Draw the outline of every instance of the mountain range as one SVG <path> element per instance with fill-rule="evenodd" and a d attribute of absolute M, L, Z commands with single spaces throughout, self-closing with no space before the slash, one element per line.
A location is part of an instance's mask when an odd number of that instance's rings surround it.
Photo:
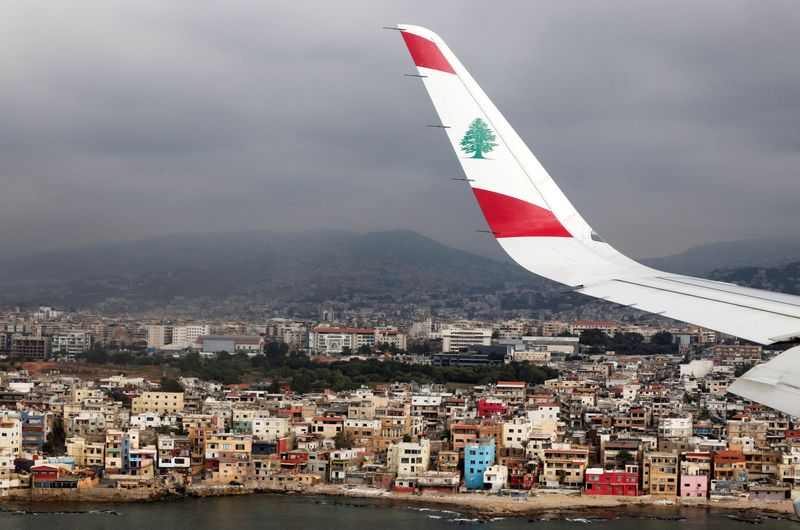
<path fill-rule="evenodd" d="M 175 234 L 133 241 L 42 253 L 30 256 L 0 260 L 0 306 L 22 303 L 88 307 L 109 299 L 124 299 L 144 308 L 177 298 L 220 299 L 231 296 L 255 297 L 285 304 L 316 304 L 332 300 L 357 300 L 363 305 L 416 304 L 439 300 L 452 305 L 473 296 L 486 296 L 514 290 L 529 294 L 512 302 L 516 306 L 549 304 L 563 290 L 553 283 L 530 274 L 513 263 L 498 261 L 446 246 L 410 230 L 358 233 L 329 230 L 297 233 L 253 231 L 206 234 Z M 800 262 L 800 240 L 778 238 L 716 243 L 696 247 L 675 255 L 641 261 L 669 272 L 698 275 L 757 287 L 797 293 L 800 286 Z M 530 293 L 542 296 L 532 301 Z"/>
<path fill-rule="evenodd" d="M 406 293 L 439 293 L 450 291 L 471 290 L 478 293 L 496 291 L 509 282 L 528 284 L 535 280 L 516 265 L 497 261 L 445 246 L 410 230 L 401 230 L 361 234 L 330 230 L 298 233 L 280 233 L 265 231 L 234 232 L 213 234 L 178 234 L 78 249 L 63 250 L 0 261 L 0 304 L 37 303 L 88 306 L 108 298 L 122 297 L 132 300 L 156 302 L 176 298 L 244 296 L 314 303 L 346 297 L 380 298 L 402 300 Z"/>
<path fill-rule="evenodd" d="M 639 260 L 650 266 L 673 273 L 701 276 L 707 275 L 717 269 L 732 269 L 743 267 L 779 268 L 796 261 L 800 261 L 800 238 L 790 237 L 765 238 L 718 242 L 693 247 L 683 252 L 663 257 Z"/>

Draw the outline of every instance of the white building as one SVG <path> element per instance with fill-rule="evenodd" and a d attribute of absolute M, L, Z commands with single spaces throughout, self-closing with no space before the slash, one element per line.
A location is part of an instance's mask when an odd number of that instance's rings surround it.
<path fill-rule="evenodd" d="M 0 454 L 7 453 L 18 455 L 22 449 L 22 419 L 9 416 L 0 417 Z"/>
<path fill-rule="evenodd" d="M 691 437 L 693 433 L 693 425 L 692 416 L 688 415 L 687 417 L 658 417 L 658 434 L 660 438 L 675 439 L 687 439 Z"/>
<path fill-rule="evenodd" d="M 207 323 L 202 325 L 194 325 L 174 326 L 172 330 L 171 343 L 163 345 L 163 349 L 168 350 L 180 350 L 192 347 L 197 343 L 199 337 L 210 334 L 210 327 Z"/>
<path fill-rule="evenodd" d="M 289 422 L 287 418 L 273 417 L 267 418 L 257 418 L 252 420 L 252 435 L 255 440 L 266 441 L 274 441 L 280 438 L 288 437 L 289 433 Z"/>
<path fill-rule="evenodd" d="M 72 355 L 76 355 L 87 351 L 91 349 L 93 341 L 91 331 L 75 330 L 73 331 L 68 331 L 55 334 L 52 339 L 51 346 L 53 352 L 58 352 L 63 351 Z"/>
<path fill-rule="evenodd" d="M 341 353 L 347 349 L 354 352 L 364 345 L 371 347 L 375 345 L 375 330 L 368 328 L 346 328 L 324 327 L 318 327 L 313 329 L 309 332 L 308 347 L 310 351 L 322 353 Z"/>
<path fill-rule="evenodd" d="M 442 329 L 442 339 L 443 343 L 442 350 L 445 352 L 456 353 L 461 349 L 471 345 L 482 345 L 487 346 L 491 345 L 492 333 L 492 329 L 480 328 L 469 329 L 451 328 Z"/>
<path fill-rule="evenodd" d="M 155 349 L 177 350 L 184 349 L 191 347 L 197 340 L 201 336 L 210 334 L 210 326 L 206 324 L 202 325 L 186 325 L 182 326 L 164 325 L 147 325 L 147 344 L 148 348 Z"/>
<path fill-rule="evenodd" d="M 494 464 L 496 465 L 489 466 L 484 472 L 484 489 L 493 492 L 497 492 L 504 488 L 508 480 L 508 470 L 507 466 Z"/>
<path fill-rule="evenodd" d="M 389 471 L 396 473 L 398 477 L 406 477 L 415 476 L 428 470 L 430 455 L 430 440 L 424 439 L 417 443 L 405 442 L 393 444 L 388 448 L 387 455 L 387 463 Z"/>
<path fill-rule="evenodd" d="M 502 446 L 505 448 L 516 448 L 523 449 L 527 447 L 528 440 L 531 429 L 531 422 L 519 420 L 515 420 L 511 422 L 504 422 L 502 425 Z"/>
<path fill-rule="evenodd" d="M 686 364 L 680 364 L 680 373 L 681 377 L 692 377 L 696 379 L 702 378 L 708 375 L 713 370 L 714 366 L 713 360 L 707 359 L 695 359 Z"/>

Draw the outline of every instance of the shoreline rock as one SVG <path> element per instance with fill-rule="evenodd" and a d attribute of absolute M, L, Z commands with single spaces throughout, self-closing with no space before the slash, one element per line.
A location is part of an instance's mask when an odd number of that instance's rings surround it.
<path fill-rule="evenodd" d="M 736 499 L 729 502 L 691 499 L 656 499 L 645 496 L 635 497 L 591 497 L 558 493 L 540 493 L 519 499 L 479 493 L 427 494 L 396 493 L 378 489 L 327 484 L 293 489 L 255 489 L 238 486 L 205 484 L 190 486 L 180 491 L 172 489 L 142 490 L 127 490 L 92 488 L 65 491 L 49 490 L 6 490 L 0 498 L 0 510 L 14 509 L 14 505 L 28 505 L 32 503 L 141 503 L 177 501 L 191 499 L 267 494 L 308 497 L 321 496 L 369 500 L 416 507 L 435 507 L 451 509 L 472 517 L 485 520 L 501 517 L 545 517 L 549 519 L 584 518 L 604 512 L 619 516 L 667 519 L 679 517 L 681 509 L 688 508 L 704 509 L 710 512 L 750 517 L 779 518 L 797 521 L 791 500 L 770 503 Z"/>

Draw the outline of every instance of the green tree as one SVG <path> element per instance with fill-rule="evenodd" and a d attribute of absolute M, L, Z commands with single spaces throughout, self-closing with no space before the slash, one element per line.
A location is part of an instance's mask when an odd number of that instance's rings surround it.
<path fill-rule="evenodd" d="M 474 154 L 471 158 L 480 159 L 486 158 L 482 154 L 491 152 L 497 145 L 495 142 L 496 136 L 484 121 L 480 118 L 475 118 L 470 125 L 460 143 L 462 151 L 468 154 Z"/>
<path fill-rule="evenodd" d="M 159 390 L 163 392 L 183 392 L 184 388 L 181 383 L 177 380 L 172 378 L 166 377 L 162 377 L 160 381 L 160 385 Z"/>
<path fill-rule="evenodd" d="M 616 459 L 619 464 L 622 469 L 628 462 L 632 461 L 633 457 L 630 452 L 625 449 L 622 449 L 616 454 Z"/>
<path fill-rule="evenodd" d="M 335 448 L 338 449 L 351 449 L 355 441 L 351 434 L 342 430 L 337 433 L 334 438 Z"/>
<path fill-rule="evenodd" d="M 660 331 L 651 336 L 651 343 L 655 345 L 668 346 L 672 346 L 674 343 L 674 338 L 672 334 L 668 331 Z"/>
<path fill-rule="evenodd" d="M 307 374 L 303 372 L 298 372 L 300 373 L 295 374 L 291 382 L 291 388 L 293 392 L 303 394 L 308 393 L 311 389 L 313 381 L 311 377 Z"/>

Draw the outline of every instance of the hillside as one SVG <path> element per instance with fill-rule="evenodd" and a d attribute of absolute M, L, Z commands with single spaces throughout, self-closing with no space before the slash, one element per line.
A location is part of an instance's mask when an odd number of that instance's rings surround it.
<path fill-rule="evenodd" d="M 722 268 L 755 267 L 763 267 L 772 268 L 784 266 L 794 261 L 800 261 L 800 239 L 796 238 L 782 237 L 718 242 L 694 247 L 680 253 L 657 258 L 643 259 L 642 262 L 650 266 L 673 273 L 705 276 L 711 271 Z"/>
<path fill-rule="evenodd" d="M 496 261 L 442 245 L 413 231 L 399 230 L 361 234 L 336 231 L 324 231 L 293 234 L 268 232 L 237 232 L 205 235 L 180 234 L 87 248 L 66 250 L 0 261 L 0 304 L 45 303 L 85 307 L 110 298 L 137 300 L 146 305 L 182 297 L 190 298 L 240 296 L 291 302 L 317 303 L 344 297 L 404 301 L 410 296 L 421 299 L 466 291 L 484 293 L 496 291 L 509 282 L 527 285 L 545 280 L 536 279 L 515 265 Z"/>

